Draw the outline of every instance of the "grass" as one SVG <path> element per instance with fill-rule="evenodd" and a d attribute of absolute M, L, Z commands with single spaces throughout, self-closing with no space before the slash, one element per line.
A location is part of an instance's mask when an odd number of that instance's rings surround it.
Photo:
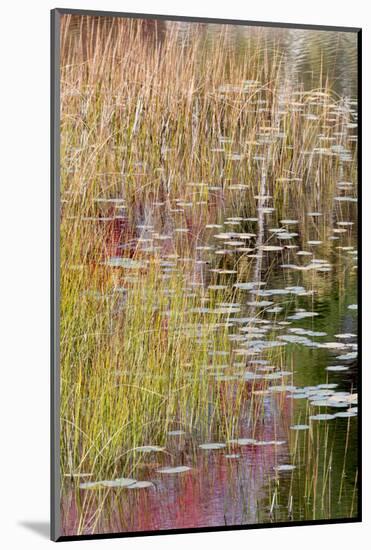
<path fill-rule="evenodd" d="M 95 480 L 134 476 L 147 460 L 137 448 L 144 445 L 167 446 L 167 431 L 180 428 L 196 435 L 199 441 L 225 441 L 237 437 L 242 419 L 247 419 L 253 437 L 264 415 L 267 381 L 247 383 L 240 380 L 232 386 L 206 374 L 209 369 L 231 375 L 234 362 L 247 360 L 237 356 L 228 325 L 235 312 L 223 313 L 219 304 L 246 301 L 246 292 L 234 288 L 227 270 L 235 270 L 237 283 L 263 277 L 266 281 L 275 265 L 261 267 L 255 248 L 240 255 L 205 253 L 215 270 L 207 275 L 196 247 L 211 240 L 217 229 L 204 227 L 221 223 L 225 216 L 255 216 L 258 195 L 270 193 L 279 217 L 292 207 L 298 213 L 300 238 L 303 248 L 314 229 L 304 212 L 332 203 L 339 175 L 345 180 L 356 181 L 356 146 L 352 144 L 350 162 L 330 146 L 334 144 L 350 150 L 351 106 L 335 95 L 325 80 L 309 92 L 283 78 L 283 57 L 279 49 L 268 52 L 263 38 L 256 38 L 242 51 L 231 48 L 228 27 L 220 27 L 217 40 L 211 38 L 207 27 L 193 24 L 183 42 L 175 25 L 155 39 L 139 20 L 115 20 L 112 24 L 81 17 L 78 23 L 70 16 L 63 16 L 61 38 L 61 389 L 61 470 L 67 493 L 71 477 L 79 482 L 84 474 Z M 329 434 L 310 431 L 304 449 L 296 441 L 303 436 L 297 432 L 291 453 L 304 452 L 306 497 L 313 500 L 312 518 L 330 500 L 332 452 L 328 448 Z M 109 491 L 92 493 L 80 504 L 78 532 L 97 528 Z M 333 223 L 331 209 L 324 212 L 325 220 L 316 238 L 326 241 Z M 303 273 L 306 288 L 320 288 L 319 273 Z M 266 355 L 277 366 L 285 364 L 285 352 L 274 348 Z M 298 498 L 293 487 L 287 498 L 291 516 Z M 348 220 L 349 205 L 338 203 L 337 216 Z M 124 266 L 111 267 L 108 259 L 118 256 L 125 259 Z M 279 495 L 275 484 L 270 505 L 273 514 Z M 139 224 L 143 226 L 140 242 L 132 228 Z M 267 241 L 259 218 L 260 243 Z M 326 452 L 320 465 L 318 452 L 324 443 Z M 150 230 L 161 222 L 162 234 Z M 211 285 L 226 285 L 218 290 L 207 289 Z M 82 36 L 94 38 L 84 43 Z M 226 370 L 217 367 L 227 362 Z"/>

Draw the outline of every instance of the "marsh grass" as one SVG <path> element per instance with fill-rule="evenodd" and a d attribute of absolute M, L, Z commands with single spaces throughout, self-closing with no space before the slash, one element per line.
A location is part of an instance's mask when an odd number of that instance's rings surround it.
<path fill-rule="evenodd" d="M 326 241 L 332 225 L 330 212 L 323 213 L 329 221 L 318 229 L 305 213 L 333 200 L 337 174 L 355 181 L 355 166 L 330 147 L 336 135 L 336 146 L 349 151 L 348 126 L 353 120 L 347 101 L 336 96 L 325 81 L 309 92 L 284 78 L 283 57 L 279 50 L 267 51 L 263 38 L 252 42 L 241 52 L 231 48 L 228 27 L 221 27 L 217 40 L 211 40 L 206 25 L 192 25 L 183 39 L 181 26 L 174 24 L 153 39 L 140 21 L 122 20 L 100 23 L 81 16 L 78 26 L 71 16 L 62 16 L 61 47 L 61 464 L 62 480 L 79 484 L 84 473 L 94 480 L 137 476 L 149 457 L 137 448 L 148 445 L 166 448 L 149 456 L 171 459 L 167 432 L 181 429 L 203 441 L 226 441 L 237 438 L 241 419 L 247 420 L 253 438 L 265 409 L 269 381 L 236 380 L 232 386 L 216 374 L 234 375 L 233 363 L 238 360 L 228 328 L 235 308 L 226 313 L 220 305 L 246 301 L 246 293 L 230 284 L 231 279 L 242 283 L 261 276 L 254 243 L 251 252 L 208 257 L 215 270 L 207 280 L 195 247 L 217 230 L 204 227 L 220 223 L 220 213 L 227 208 L 247 217 L 256 215 L 256 207 L 275 206 L 279 220 L 292 204 L 300 216 L 297 224 L 303 244 L 310 238 Z M 332 449 L 319 458 L 319 448 L 324 444 L 327 450 L 328 432 L 312 426 L 309 432 L 290 434 L 291 455 L 305 463 L 305 496 L 297 495 L 294 482 L 286 499 L 290 518 L 299 499 L 311 499 L 313 520 L 317 509 L 330 501 Z M 78 498 L 79 532 L 95 530 L 110 490 L 103 488 Z M 163 234 L 154 235 L 152 226 L 158 204 L 166 211 Z M 286 363 L 283 349 L 271 349 L 264 355 L 280 368 Z M 302 275 L 307 288 L 321 288 L 320 274 L 312 271 Z M 272 476 L 271 516 L 281 496 Z M 351 205 L 338 203 L 340 219 L 347 219 Z M 259 235 L 259 222 L 245 222 L 245 229 Z M 271 399 L 283 408 L 285 396 L 274 395 Z M 261 313 L 252 307 L 252 318 L 260 319 Z M 304 447 L 297 445 L 301 437 L 307 437 Z M 274 265 L 265 267 L 267 279 Z M 255 199 L 270 194 L 272 199 Z M 260 244 L 272 244 L 261 237 Z M 93 37 L 87 44 L 82 37 Z"/>

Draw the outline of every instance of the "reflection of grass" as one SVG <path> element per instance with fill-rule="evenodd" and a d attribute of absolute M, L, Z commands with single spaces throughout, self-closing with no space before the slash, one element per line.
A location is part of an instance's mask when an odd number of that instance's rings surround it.
<path fill-rule="evenodd" d="M 138 224 L 132 212 L 140 207 L 151 212 L 158 201 L 168 204 L 178 198 L 192 203 L 188 221 L 194 234 L 204 235 L 200 222 L 216 223 L 220 214 L 197 202 L 212 201 L 216 193 L 212 186 L 249 185 L 249 189 L 231 194 L 227 204 L 250 215 L 257 213 L 255 195 L 261 191 L 261 162 L 253 157 L 264 156 L 268 182 L 278 214 L 290 204 L 298 211 L 300 234 L 305 241 L 311 229 L 305 221 L 304 208 L 319 208 L 308 189 L 316 185 L 316 195 L 331 206 L 340 160 L 328 145 L 337 131 L 337 142 L 347 146 L 347 114 L 327 89 L 293 95 L 290 83 L 281 81 L 281 54 L 261 55 L 264 44 L 250 44 L 243 57 L 226 46 L 227 37 L 222 30 L 218 41 L 206 41 L 205 32 L 196 26 L 185 50 L 174 32 L 168 32 L 159 48 L 147 47 L 134 22 L 115 22 L 115 32 L 109 39 L 97 38 L 92 58 L 82 58 L 78 43 L 69 42 L 68 17 L 62 27 L 62 133 L 61 306 L 61 468 L 63 474 L 91 473 L 94 480 L 133 475 L 144 457 L 134 448 L 143 445 L 165 445 L 167 431 L 178 427 L 208 438 L 212 434 L 226 440 L 236 436 L 239 418 L 247 411 L 252 431 L 264 413 L 264 385 L 247 401 L 245 383 L 239 383 L 235 392 L 206 374 L 206 367 L 232 361 L 230 357 L 209 356 L 211 351 L 232 351 L 228 327 L 217 327 L 229 317 L 215 312 L 217 304 L 245 298 L 229 289 L 206 292 L 203 285 L 191 287 L 196 271 L 196 257 L 193 246 L 179 235 L 173 249 L 190 260 L 183 263 L 157 253 L 149 254 L 130 244 L 131 235 L 123 233 L 119 244 L 128 245 L 126 267 L 105 266 L 111 248 L 105 223 L 82 219 L 114 216 L 115 206 L 95 200 L 121 197 L 128 218 Z M 233 258 L 221 259 L 218 266 L 238 270 L 238 280 L 246 281 L 251 273 L 252 259 L 246 258 L 236 263 Z M 164 259 L 177 267 L 165 279 L 162 263 Z M 354 178 L 354 162 L 343 165 L 344 177 Z M 271 350 L 272 360 L 279 365 L 284 361 L 281 355 Z M 313 149 L 319 146 L 319 135 L 325 151 L 314 155 Z M 228 282 L 228 277 L 214 277 L 213 283 Z M 197 187 L 186 184 L 202 182 L 206 185 Z M 82 510 L 82 530 L 87 509 Z M 313 475 L 306 469 L 309 485 Z M 326 240 L 326 225 L 320 238 Z M 309 455 L 301 459 L 311 465 Z M 286 95 L 284 110 L 281 100 Z"/>
<path fill-rule="evenodd" d="M 271 476 L 269 480 L 266 510 L 269 508 L 271 519 L 278 522 L 292 520 L 313 520 L 357 517 L 357 489 L 358 469 L 353 469 L 351 477 L 346 474 L 346 465 L 349 460 L 348 451 L 348 442 L 351 422 L 357 421 L 349 418 L 345 432 L 336 435 L 336 431 L 332 432 L 327 422 L 310 423 L 310 429 L 287 434 L 290 441 L 291 463 L 297 466 L 292 472 Z M 346 446 L 342 455 L 336 447 L 339 443 Z M 264 507 L 260 517 L 265 518 Z M 303 420 L 307 421 L 309 417 L 305 415 Z M 343 471 L 340 465 L 343 460 Z"/>

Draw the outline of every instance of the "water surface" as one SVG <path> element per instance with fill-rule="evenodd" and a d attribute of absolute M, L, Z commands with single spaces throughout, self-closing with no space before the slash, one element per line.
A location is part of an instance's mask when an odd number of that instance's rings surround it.
<path fill-rule="evenodd" d="M 184 278 L 183 292 L 189 302 L 189 342 L 197 354 L 201 343 L 200 328 L 191 323 L 195 313 L 221 322 L 214 328 L 222 336 L 210 341 L 208 360 L 199 376 L 210 383 L 210 396 L 202 422 L 194 422 L 191 429 L 176 420 L 168 429 L 163 450 L 149 450 L 132 470 L 121 475 L 152 483 L 146 488 L 96 488 L 92 490 L 79 487 L 80 480 L 66 478 L 63 491 L 62 515 L 65 534 L 169 529 L 356 517 L 357 511 L 357 260 L 357 105 L 355 99 L 357 92 L 356 35 L 351 33 L 229 26 L 223 30 L 237 55 L 247 49 L 266 56 L 279 50 L 284 68 L 282 90 L 271 129 L 263 129 L 257 149 L 247 155 L 235 137 L 222 136 L 218 147 L 209 143 L 221 172 L 217 181 L 184 182 L 184 192 L 128 205 L 125 195 L 111 194 L 95 197 L 95 215 L 83 217 L 78 222 L 96 227 L 105 235 L 106 269 L 116 270 L 118 292 L 121 288 L 122 300 L 119 304 L 116 295 L 87 290 L 92 299 L 112 301 L 112 331 L 125 311 L 127 295 L 139 288 L 145 302 L 146 287 L 140 284 L 140 272 L 146 270 L 152 257 L 158 258 L 164 282 L 180 272 Z M 283 140 L 282 148 L 300 149 L 300 144 L 289 144 L 278 130 L 280 113 L 292 106 L 292 90 L 322 89 L 327 83 L 340 104 L 334 107 L 327 95 L 297 96 L 298 108 L 303 109 L 303 116 L 316 117 L 318 105 L 328 104 L 328 117 L 312 151 L 300 151 L 299 158 L 278 182 L 271 169 L 278 140 Z M 216 408 L 238 406 L 239 419 L 230 433 L 221 433 L 214 421 Z M 252 167 L 257 178 L 255 194 L 239 176 L 241 166 Z M 219 40 L 220 26 L 206 25 L 201 28 L 207 43 Z M 171 290 L 169 286 L 169 304 L 155 304 L 165 320 L 171 313 Z M 189 24 L 180 24 L 180 39 L 187 47 Z M 322 172 L 324 155 L 329 160 L 331 185 Z M 161 473 L 161 468 L 188 466 L 188 471 Z M 101 175 L 105 184 L 122 176 L 108 172 Z M 233 98 L 228 79 L 221 93 Z M 138 165 L 138 173 L 148 177 L 145 165 Z M 209 443 L 221 443 L 220 448 L 202 448 Z M 264 98 L 252 108 L 264 109 Z M 67 208 L 69 196 L 61 194 Z M 118 381 L 128 373 L 118 371 Z M 228 165 L 228 181 L 222 176 Z"/>

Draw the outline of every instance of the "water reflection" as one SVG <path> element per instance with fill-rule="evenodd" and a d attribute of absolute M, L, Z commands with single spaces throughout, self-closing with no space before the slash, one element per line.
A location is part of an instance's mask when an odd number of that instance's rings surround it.
<path fill-rule="evenodd" d="M 284 68 L 284 80 L 291 82 L 293 88 L 302 82 L 306 91 L 327 85 L 341 96 L 357 97 L 357 33 L 319 30 L 284 29 L 254 26 L 184 23 L 168 22 L 160 20 L 141 20 L 142 31 L 150 47 L 156 47 L 167 33 L 179 31 L 180 40 L 186 45 L 192 42 L 191 32 L 197 27 L 204 35 L 207 41 L 213 42 L 222 36 L 233 52 L 244 54 L 246 50 L 251 51 L 253 56 L 260 51 L 261 57 L 278 52 L 284 56 L 281 61 Z M 91 21 L 96 21 L 95 29 L 100 25 L 101 36 L 110 36 L 117 26 L 117 20 L 105 16 L 82 18 L 78 16 L 70 16 L 70 35 L 83 43 L 94 44 L 94 39 L 91 35 L 85 40 Z M 93 55 L 93 50 L 89 53 Z"/>
<path fill-rule="evenodd" d="M 290 426 L 308 421 L 308 405 L 332 395 L 348 395 L 357 393 L 357 363 L 336 358 L 355 346 L 357 329 L 356 314 L 347 307 L 356 302 L 356 272 L 351 270 L 355 262 L 356 234 L 356 208 L 350 203 L 344 209 L 334 200 L 331 209 L 319 196 L 316 205 L 323 215 L 316 217 L 304 215 L 291 205 L 289 191 L 286 206 L 278 213 L 262 214 L 262 198 L 257 199 L 257 220 L 250 223 L 244 205 L 238 209 L 228 201 L 222 191 L 216 191 L 207 205 L 187 207 L 187 198 L 178 212 L 177 202 L 152 207 L 141 203 L 136 210 L 115 218 L 113 211 L 106 214 L 102 205 L 102 218 L 108 217 L 109 221 L 88 221 L 105 225 L 108 240 L 107 253 L 117 257 L 132 252 L 160 256 L 163 278 L 186 265 L 186 292 L 190 298 L 195 288 L 204 289 L 205 298 L 201 306 L 209 316 L 211 308 L 210 297 L 226 286 L 232 288 L 239 278 L 234 266 L 253 261 L 252 280 L 263 285 L 240 286 L 239 293 L 231 303 L 216 305 L 216 312 L 226 308 L 231 342 L 235 348 L 225 353 L 211 350 L 211 363 L 203 375 L 218 382 L 221 402 L 231 406 L 235 397 L 234 381 L 246 377 L 245 415 L 241 415 L 236 431 L 239 439 L 254 437 L 258 441 L 283 441 L 282 445 L 273 444 L 265 446 L 231 444 L 225 449 L 204 451 L 197 446 L 213 436 L 195 432 L 168 438 L 166 448 L 171 458 L 153 454 L 134 475 L 153 482 L 156 487 L 131 493 L 126 490 L 109 492 L 105 501 L 105 512 L 97 523 L 92 519 L 92 532 L 153 530 L 306 519 L 344 517 L 354 506 L 354 480 L 356 473 L 356 418 L 339 417 L 318 426 L 311 424 L 310 432 L 291 433 Z M 301 461 L 301 454 L 307 458 L 305 448 L 320 432 L 331 448 L 331 470 L 328 465 L 329 457 L 320 444 L 316 451 L 321 455 L 319 477 L 331 471 L 331 496 L 313 506 L 313 499 L 322 499 L 317 495 L 305 495 L 305 471 L 315 466 Z M 75 489 L 68 489 L 63 507 L 66 534 L 76 532 L 79 520 Z M 214 254 L 225 247 L 226 238 L 216 239 L 232 216 L 234 221 L 231 243 L 246 235 L 252 253 L 241 252 L 233 245 L 224 256 Z M 296 470 L 279 472 L 281 491 L 277 501 L 272 500 L 275 489 L 275 467 L 291 463 L 294 445 Z M 285 345 L 284 367 L 269 361 L 269 341 Z M 250 413 L 252 391 L 257 395 L 262 392 L 260 423 L 252 427 Z M 335 415 L 356 406 L 344 400 L 342 408 L 334 408 L 335 402 L 328 408 L 311 405 L 309 412 L 314 415 L 328 411 Z M 158 474 L 159 467 L 186 465 L 192 468 L 189 472 L 167 476 Z M 287 241 L 277 240 L 281 232 L 271 233 L 270 228 L 295 227 L 294 236 Z M 345 441 L 354 446 L 347 465 L 347 478 L 342 478 Z M 329 240 L 332 231 L 345 219 L 354 221 L 354 225 L 347 225 L 345 233 L 335 234 L 337 240 Z M 96 516 L 95 496 L 82 491 L 78 498 L 90 502 L 92 518 Z M 279 250 L 258 251 L 265 242 L 280 243 Z M 312 188 L 303 201 L 304 211 L 312 211 Z M 304 266 L 314 265 L 314 270 L 283 269 L 281 265 Z M 330 372 L 325 368 L 342 363 L 348 370 Z M 308 246 L 308 237 L 324 238 L 319 245 Z M 128 273 L 120 283 L 127 286 L 133 276 Z M 267 183 L 264 193 L 273 193 L 272 184 Z M 299 250 L 307 250 L 311 257 L 297 255 Z M 344 339 L 334 336 L 348 333 L 354 336 Z M 347 288 L 346 295 L 339 295 L 339 288 Z M 214 413 L 212 407 L 208 412 L 211 424 Z M 317 259 L 330 266 L 328 272 Z M 177 233 L 179 226 L 187 230 Z M 270 378 L 268 389 L 265 381 Z"/>
<path fill-rule="evenodd" d="M 64 534 L 171 529 L 299 520 L 354 517 L 357 511 L 357 165 L 356 63 L 356 38 L 355 34 L 232 26 L 198 25 L 200 40 L 211 48 L 222 38 L 237 59 L 247 51 L 258 58 L 268 57 L 264 71 L 277 62 L 284 67 L 274 95 L 268 87 L 246 79 L 230 82 L 227 67 L 224 83 L 209 94 L 223 113 L 248 112 L 258 127 L 251 140 L 247 140 L 243 120 L 234 118 L 233 131 L 225 127 L 229 119 L 206 121 L 206 146 L 202 141 L 199 98 L 188 109 L 190 142 L 176 149 L 169 121 L 162 124 L 160 152 L 154 160 L 136 139 L 141 103 L 137 101 L 129 141 L 106 146 L 108 171 L 102 161 L 94 177 L 94 193 L 70 183 L 79 178 L 78 149 L 69 143 L 63 157 L 62 230 L 84 236 L 78 264 L 67 246 L 62 261 L 74 284 L 73 310 L 93 313 L 99 333 L 92 331 L 83 316 L 78 319 L 76 340 L 99 342 L 109 333 L 109 354 L 105 364 L 114 404 L 136 391 L 154 394 L 158 401 L 146 435 L 150 440 L 132 444 L 124 434 L 113 466 L 104 471 L 112 477 L 98 476 L 95 459 L 91 462 L 94 473 L 74 473 L 72 464 L 65 467 L 61 508 Z M 191 25 L 178 23 L 162 32 L 177 32 L 177 47 L 191 47 Z M 202 158 L 189 178 L 178 157 Z M 88 347 L 84 348 L 84 365 L 95 365 Z M 108 438 L 102 423 L 102 450 L 117 436 Z M 139 357 L 129 347 L 135 338 L 141 343 Z M 136 480 L 117 488 L 115 478 Z M 120 357 L 122 348 L 135 362 L 135 366 Z M 150 356 L 154 344 L 167 353 Z M 184 341 L 181 358 L 177 356 L 177 341 Z M 71 25 L 71 41 L 82 28 Z M 134 199 L 128 191 L 128 182 L 134 182 Z M 87 394 L 82 416 L 91 404 Z M 157 330 L 159 340 L 150 340 Z"/>

